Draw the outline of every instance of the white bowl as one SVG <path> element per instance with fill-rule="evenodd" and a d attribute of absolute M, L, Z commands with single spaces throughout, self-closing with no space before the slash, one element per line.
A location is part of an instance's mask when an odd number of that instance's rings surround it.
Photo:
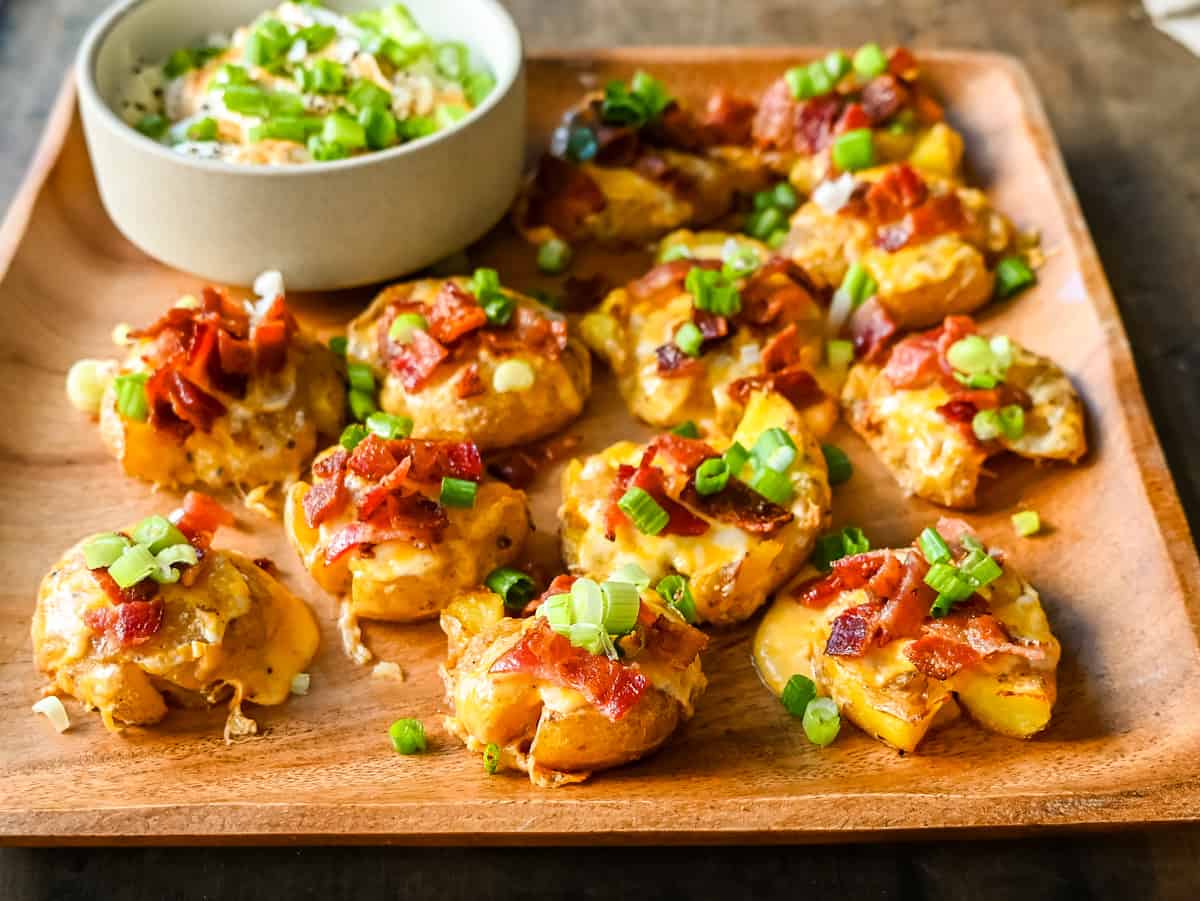
<path fill-rule="evenodd" d="M 120 231 L 148 254 L 172 266 L 222 283 L 249 284 L 263 269 L 281 269 L 290 289 L 323 290 L 366 284 L 404 275 L 449 255 L 478 238 L 502 218 L 518 189 L 523 159 L 525 115 L 525 86 L 520 35 L 510 16 L 496 0 L 406 0 L 418 23 L 437 40 L 462 40 L 495 74 L 496 87 L 480 106 L 452 128 L 408 144 L 342 161 L 274 167 L 238 165 L 183 156 L 139 134 L 114 113 L 125 80 L 139 61 L 158 61 L 178 47 L 190 46 L 212 32 L 231 32 L 274 4 L 269 0 L 126 0 L 102 15 L 85 36 L 77 60 L 80 109 L 103 204 Z M 331 0 L 327 5 L 343 13 L 384 5 L 366 0 Z"/>

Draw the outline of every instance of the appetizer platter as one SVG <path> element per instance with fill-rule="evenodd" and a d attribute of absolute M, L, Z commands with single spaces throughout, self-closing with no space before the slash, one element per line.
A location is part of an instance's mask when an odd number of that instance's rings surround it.
<path fill-rule="evenodd" d="M 504 222 L 432 270 L 349 291 L 293 291 L 268 259 L 254 285 L 216 285 L 157 263 L 126 240 L 104 213 L 68 84 L 29 180 L 0 233 L 6 379 L 3 532 L 0 840 L 8 842 L 629 842 L 796 841 L 1190 820 L 1197 816 L 1197 557 L 1147 414 L 1115 307 L 1028 75 L 1006 57 L 868 45 L 842 50 L 653 49 L 536 56 L 528 60 L 527 176 Z M 392 59 L 395 22 L 358 25 L 385 38 L 349 77 L 331 49 L 338 38 L 302 20 L 242 32 L 232 48 L 170 57 L 169 110 L 122 109 L 129 128 L 205 165 L 345 166 L 458 127 L 496 86 L 464 51 L 439 69 L 428 111 L 365 101 L 364 78 L 415 90 L 422 64 Z M 279 93 L 270 71 L 332 102 L 254 113 L 249 92 Z"/>

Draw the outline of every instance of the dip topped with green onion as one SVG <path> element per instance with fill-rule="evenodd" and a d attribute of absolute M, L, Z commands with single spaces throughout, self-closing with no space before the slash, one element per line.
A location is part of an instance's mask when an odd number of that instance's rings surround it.
<path fill-rule="evenodd" d="M 381 150 L 452 127 L 489 94 L 496 84 L 490 71 L 473 66 L 468 48 L 459 42 L 437 42 L 423 31 L 402 3 L 344 16 L 313 2 L 286 2 L 229 35 L 211 35 L 198 46 L 175 50 L 163 62 L 137 66 L 121 100 L 120 113 L 133 128 L 183 154 L 244 164 L 277 165 L 336 160 Z"/>

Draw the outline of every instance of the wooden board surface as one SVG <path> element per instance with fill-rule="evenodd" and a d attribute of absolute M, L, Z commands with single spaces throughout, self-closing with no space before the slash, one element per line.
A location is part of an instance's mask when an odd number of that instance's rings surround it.
<path fill-rule="evenodd" d="M 1200 794 L 1191 775 L 1200 740 L 1196 681 L 1198 568 L 1191 540 L 1146 414 L 1120 322 L 1039 106 L 1022 71 L 999 56 L 934 54 L 929 70 L 966 131 L 975 175 L 1021 226 L 1040 228 L 1051 256 L 1038 289 L 985 315 L 985 322 L 1056 358 L 1071 372 L 1087 401 L 1094 452 L 1075 470 L 1006 464 L 971 520 L 988 539 L 1013 545 L 1006 518 L 1017 499 L 1042 511 L 1054 531 L 1012 548 L 1024 573 L 1039 586 L 1065 649 L 1055 721 L 1046 734 L 1030 744 L 999 738 L 963 722 L 932 738 L 918 755 L 900 756 L 851 729 L 830 749 L 813 748 L 758 681 L 748 660 L 749 627 L 718 633 L 705 664 L 712 683 L 695 719 L 670 746 L 650 760 L 566 791 L 535 791 L 521 777 L 483 778 L 478 764 L 436 726 L 444 705 L 435 669 L 445 647 L 435 626 L 368 629 L 368 641 L 409 673 L 405 683 L 381 681 L 343 661 L 332 627 L 333 604 L 310 583 L 273 524 L 246 513 L 223 541 L 276 557 L 288 583 L 312 602 L 326 625 L 310 696 L 261 714 L 267 736 L 226 748 L 219 738 L 221 713 L 174 713 L 162 727 L 114 737 L 72 705 L 76 728 L 58 737 L 27 713 L 40 682 L 30 663 L 28 628 L 36 583 L 60 550 L 80 534 L 172 506 L 173 498 L 124 479 L 62 396 L 62 378 L 72 359 L 109 353 L 107 336 L 115 320 L 141 321 L 197 282 L 145 259 L 116 233 L 99 207 L 78 125 L 64 102 L 31 178 L 0 235 L 0 266 L 12 255 L 0 292 L 9 325 L 0 339 L 0 413 L 10 425 L 0 440 L 0 534 L 5 578 L 0 593 L 0 839 L 13 842 L 75 841 L 399 841 L 403 842 L 684 841 L 824 839 L 959 828 L 996 832 L 1051 826 L 1192 820 L 1200 816 Z M 699 95 L 719 80 L 753 92 L 802 52 L 643 50 L 535 61 L 531 66 L 531 148 L 584 85 L 646 65 L 685 94 Z M 856 478 L 835 497 L 835 521 L 862 524 L 877 543 L 901 543 L 938 514 L 930 504 L 905 500 L 853 435 L 835 436 L 856 462 Z M 583 429 L 589 450 L 631 430 L 609 381 L 601 378 Z M 517 288 L 534 285 L 532 254 L 502 232 L 486 242 L 472 260 L 495 263 Z M 385 743 L 386 723 L 400 715 L 421 715 L 434 738 L 431 755 L 397 758 Z M 361 295 L 298 299 L 312 321 L 327 325 L 351 315 Z M 558 482 L 538 485 L 539 524 L 549 540 Z M 630 270 L 640 261 L 584 257 L 575 269 Z"/>

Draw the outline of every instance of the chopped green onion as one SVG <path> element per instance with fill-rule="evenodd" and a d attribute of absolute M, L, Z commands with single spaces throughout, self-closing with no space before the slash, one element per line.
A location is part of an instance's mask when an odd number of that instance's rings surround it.
<path fill-rule="evenodd" d="M 816 688 L 814 682 L 809 677 L 799 674 L 795 674 L 790 677 L 781 694 L 781 702 L 791 716 L 799 718 L 803 717 L 809 704 L 816 696 Z"/>
<path fill-rule="evenodd" d="M 435 133 L 438 127 L 436 123 L 432 118 L 423 116 L 413 116 L 399 123 L 400 136 L 406 141 L 416 140 Z"/>
<path fill-rule="evenodd" d="M 1002 299 L 1010 297 L 1036 282 L 1036 277 L 1033 271 L 1021 257 L 1011 256 L 1000 260 L 996 267 L 995 274 L 996 280 L 995 293 L 998 298 Z"/>
<path fill-rule="evenodd" d="M 360 422 L 365 420 L 378 409 L 373 393 L 355 389 L 348 391 L 348 403 L 353 417 Z"/>
<path fill-rule="evenodd" d="M 832 159 L 837 168 L 842 171 L 851 172 L 871 167 L 875 161 L 875 155 L 872 131 L 868 128 L 861 128 L 846 132 L 836 138 L 832 146 Z"/>
<path fill-rule="evenodd" d="M 467 116 L 469 111 L 466 107 L 459 104 L 439 104 L 434 111 L 434 121 L 439 129 L 448 129 Z"/>
<path fill-rule="evenodd" d="M 994 409 L 978 411 L 972 419 L 972 427 L 974 435 L 981 441 L 986 441 L 994 439 L 1000 435 L 1001 430 L 998 412 Z"/>
<path fill-rule="evenodd" d="M 515 309 L 516 304 L 512 299 L 502 293 L 496 293 L 488 298 L 483 304 L 484 311 L 490 324 L 498 326 L 503 326 L 508 324 Z"/>
<path fill-rule="evenodd" d="M 589 622 L 576 622 L 568 627 L 567 636 L 573 646 L 582 648 L 592 654 L 600 654 L 605 648 L 607 634 L 600 625 Z"/>
<path fill-rule="evenodd" d="M 264 121 L 250 128 L 248 136 L 250 141 L 256 143 L 263 140 L 283 140 L 302 144 L 316 132 L 321 130 L 324 121 L 319 118 L 308 116 L 279 116 Z"/>
<path fill-rule="evenodd" d="M 845 52 L 838 50 L 830 53 L 826 56 L 823 62 L 827 72 L 837 82 L 852 70 L 852 63 L 850 58 Z"/>
<path fill-rule="evenodd" d="M 674 335 L 674 343 L 683 353 L 691 357 L 699 357 L 704 339 L 703 333 L 693 322 L 689 321 L 681 325 Z"/>
<path fill-rule="evenodd" d="M 831 486 L 842 484 L 850 479 L 853 473 L 853 467 L 847 455 L 839 448 L 833 445 L 823 444 L 821 448 L 828 469 L 828 481 Z"/>
<path fill-rule="evenodd" d="M 492 268 L 481 267 L 474 271 L 469 288 L 471 292 L 477 299 L 482 301 L 486 296 L 501 291 L 501 282 L 497 271 Z"/>
<path fill-rule="evenodd" d="M 497 393 L 520 392 L 530 389 L 535 381 L 535 373 L 532 367 L 527 361 L 519 359 L 509 359 L 501 362 L 494 371 L 492 381 L 493 388 Z"/>
<path fill-rule="evenodd" d="M 686 420 L 670 430 L 672 434 L 691 439 L 697 439 L 701 436 L 698 427 L 694 421 L 690 420 Z"/>
<path fill-rule="evenodd" d="M 227 63 L 221 66 L 214 77 L 212 90 L 219 86 L 232 85 L 248 85 L 254 83 L 245 68 L 240 65 Z"/>
<path fill-rule="evenodd" d="M 1011 339 L 1003 334 L 991 337 L 989 344 L 992 354 L 995 367 L 1002 372 L 1006 372 L 1013 362 L 1014 356 L 1014 348 Z"/>
<path fill-rule="evenodd" d="M 151 578 L 158 583 L 169 584 L 179 581 L 181 573 L 173 567 L 177 564 L 188 566 L 197 565 L 199 557 L 196 550 L 190 543 L 170 545 L 156 554 L 156 570 L 151 574 Z"/>
<path fill-rule="evenodd" d="M 949 347 L 946 353 L 947 361 L 956 369 L 967 374 L 988 372 L 993 367 L 994 357 L 989 342 L 984 338 L 978 335 L 970 335 L 957 341 Z"/>
<path fill-rule="evenodd" d="M 368 147 L 373 150 L 381 150 L 394 145 L 399 142 L 398 127 L 395 117 L 388 110 L 371 107 L 362 110 L 357 117 L 357 122 L 363 127 L 366 137 Z"/>
<path fill-rule="evenodd" d="M 833 90 L 836 82 L 825 67 L 822 61 L 815 61 L 807 66 L 809 86 L 814 97 L 819 97 L 829 93 Z"/>
<path fill-rule="evenodd" d="M 1035 511 L 1027 510 L 1012 515 L 1011 519 L 1014 529 L 1020 537 L 1029 537 L 1040 531 L 1041 525 L 1039 514 Z"/>
<path fill-rule="evenodd" d="M 146 546 L 134 544 L 124 550 L 119 558 L 110 565 L 108 569 L 109 574 L 121 589 L 128 588 L 149 577 L 156 571 L 157 565 L 154 556 Z"/>
<path fill-rule="evenodd" d="M 226 107 L 231 111 L 245 115 L 265 118 L 271 114 L 270 104 L 266 92 L 260 87 L 253 85 L 231 84 L 223 91 L 223 101 Z"/>
<path fill-rule="evenodd" d="M 836 560 L 865 553 L 871 549 L 870 541 L 860 527 L 848 526 L 839 531 L 821 536 L 817 539 L 813 554 L 813 563 L 820 571 L 828 571 Z"/>
<path fill-rule="evenodd" d="M 946 616 L 953 604 L 967 599 L 974 593 L 975 585 L 962 574 L 958 568 L 949 563 L 938 562 L 933 564 L 925 575 L 924 582 L 939 593 L 930 610 L 932 616 L 937 617 Z"/>
<path fill-rule="evenodd" d="M 347 150 L 359 149 L 367 146 L 366 133 L 362 125 L 343 111 L 339 110 L 326 117 L 321 134 L 321 140 L 327 144 L 335 144 Z"/>
<path fill-rule="evenodd" d="M 604 619 L 604 596 L 598 583 L 588 578 L 580 578 L 573 583 L 570 593 L 572 601 L 572 623 L 586 623 L 598 626 L 602 624 Z"/>
<path fill-rule="evenodd" d="M 119 414 L 125 419 L 137 421 L 145 421 L 149 415 L 149 407 L 145 387 L 149 374 L 144 372 L 118 374 L 113 381 L 116 397 L 116 407 Z"/>
<path fill-rule="evenodd" d="M 692 258 L 691 252 L 686 244 L 679 243 L 668 245 L 661 250 L 658 258 L 660 262 L 673 262 L 679 260 L 687 260 Z"/>
<path fill-rule="evenodd" d="M 329 94 L 339 94 L 346 91 L 346 71 L 342 64 L 332 59 L 323 58 L 314 61 L 309 67 L 297 67 L 293 74 L 298 86 L 306 93 Z"/>
<path fill-rule="evenodd" d="M 168 547 L 188 544 L 188 539 L 178 528 L 165 517 L 158 515 L 152 515 L 141 520 L 133 530 L 132 539 L 135 544 L 145 545 L 152 554 L 156 554 Z"/>
<path fill-rule="evenodd" d="M 207 116 L 196 121 L 190 125 L 187 131 L 187 138 L 192 141 L 202 142 L 216 140 L 218 133 L 218 125 L 215 119 Z"/>
<path fill-rule="evenodd" d="M 414 424 L 412 418 L 387 413 L 376 410 L 365 417 L 365 424 L 368 430 L 384 440 L 391 440 L 405 438 L 411 435 Z"/>
<path fill-rule="evenodd" d="M 326 162 L 344 159 L 348 156 L 348 151 L 339 144 L 325 142 L 318 135 L 313 135 L 308 139 L 307 147 L 311 157 L 315 161 Z"/>
<path fill-rule="evenodd" d="M 482 758 L 484 770 L 487 775 L 492 775 L 496 774 L 499 768 L 501 759 L 501 750 L 498 744 L 494 743 L 488 743 L 484 749 Z"/>
<path fill-rule="evenodd" d="M 750 452 L 741 444 L 735 441 L 724 452 L 723 457 L 729 469 L 730 475 L 734 477 L 739 476 L 745 465 L 750 460 Z"/>
<path fill-rule="evenodd" d="M 849 526 L 843 528 L 842 533 L 843 543 L 847 556 L 852 556 L 865 553 L 871 549 L 870 543 L 861 528 Z"/>
<path fill-rule="evenodd" d="M 176 78 L 193 68 L 193 60 L 192 53 L 187 49 L 177 49 L 168 56 L 162 67 L 164 77 L 169 80 Z"/>
<path fill-rule="evenodd" d="M 634 76 L 628 88 L 621 81 L 610 81 L 605 88 L 605 93 L 601 106 L 601 116 L 604 123 L 640 128 L 657 120 L 673 99 L 666 91 L 662 84 L 646 73 L 639 71 Z"/>
<path fill-rule="evenodd" d="M 418 719 L 406 718 L 394 721 L 389 728 L 389 735 L 394 749 L 398 754 L 411 755 L 427 751 L 427 741 L 423 725 Z"/>
<path fill-rule="evenodd" d="M 84 545 L 83 552 L 86 565 L 90 569 L 106 568 L 116 561 L 131 544 L 130 539 L 121 534 L 109 532 L 98 535 L 93 538 Z"/>
<path fill-rule="evenodd" d="M 685 280 L 685 288 L 692 296 L 695 308 L 723 316 L 733 316 L 741 310 L 741 300 L 736 286 L 719 272 L 694 266 L 689 272 Z"/>
<path fill-rule="evenodd" d="M 333 41 L 337 34 L 337 29 L 333 26 L 318 24 L 314 24 L 300 29 L 294 35 L 294 40 L 304 40 L 308 53 L 317 53 Z"/>
<path fill-rule="evenodd" d="M 877 43 L 872 42 L 862 45 L 855 54 L 853 60 L 853 67 L 856 73 L 864 80 L 868 80 L 880 75 L 887 71 L 888 65 L 887 57 Z"/>
<path fill-rule="evenodd" d="M 330 337 L 328 344 L 330 351 L 339 356 L 344 357 L 346 356 L 348 345 L 348 337 L 341 335 Z"/>
<path fill-rule="evenodd" d="M 849 267 L 838 290 L 850 297 L 852 309 L 859 306 L 877 292 L 877 285 L 867 269 L 861 264 L 856 262 Z"/>
<path fill-rule="evenodd" d="M 347 368 L 347 377 L 350 388 L 366 392 L 374 392 L 376 385 L 374 375 L 369 365 L 360 363 L 348 363 Z"/>
<path fill-rule="evenodd" d="M 762 262 L 757 251 L 752 247 L 745 247 L 739 246 L 724 254 L 722 274 L 726 279 L 733 280 L 750 275 L 759 268 Z"/>
<path fill-rule="evenodd" d="M 389 327 L 388 336 L 390 340 L 404 345 L 411 341 L 413 332 L 418 330 L 427 331 L 429 327 L 428 322 L 423 315 L 415 313 L 398 313 Z"/>
<path fill-rule="evenodd" d="M 572 600 L 569 594 L 561 593 L 549 597 L 538 607 L 537 614 L 546 618 L 552 629 L 560 634 L 564 634 L 573 622 Z"/>
<path fill-rule="evenodd" d="M 161 139 L 168 129 L 170 124 L 166 118 L 157 114 L 146 114 L 139 119 L 135 126 L 136 130 L 148 137 L 155 140 Z"/>
<path fill-rule="evenodd" d="M 244 59 L 253 66 L 269 67 L 278 62 L 284 57 L 292 43 L 292 37 L 283 23 L 276 19 L 267 17 L 259 21 L 248 36 L 244 45 Z"/>
<path fill-rule="evenodd" d="M 650 535 L 658 535 L 669 523 L 669 515 L 650 494 L 638 487 L 630 487 L 618 501 L 618 507 L 631 521 L 640 532 Z"/>
<path fill-rule="evenodd" d="M 695 488 L 698 493 L 705 496 L 716 494 L 725 489 L 727 485 L 731 474 L 727 462 L 722 458 L 711 458 L 702 462 L 696 470 L 695 479 Z"/>
<path fill-rule="evenodd" d="M 1002 575 L 1002 569 L 993 557 L 983 552 L 973 551 L 959 567 L 965 577 L 975 583 L 976 587 L 984 587 L 992 583 Z"/>
<path fill-rule="evenodd" d="M 461 81 L 467 73 L 469 66 L 469 54 L 467 48 L 463 43 L 455 41 L 446 41 L 435 46 L 433 54 L 436 70 L 444 77 L 454 81 Z"/>
<path fill-rule="evenodd" d="M 469 73 L 463 81 L 464 92 L 473 107 L 479 106 L 495 87 L 496 82 L 494 76 L 486 70 L 476 70 Z"/>
<path fill-rule="evenodd" d="M 522 571 L 508 567 L 500 567 L 492 571 L 485 579 L 485 585 L 492 591 L 503 599 L 505 608 L 514 611 L 520 611 L 536 595 L 537 591 L 534 581 Z"/>
<path fill-rule="evenodd" d="M 359 79 L 352 84 L 347 93 L 346 99 L 350 106 L 360 113 L 367 109 L 377 109 L 385 112 L 390 109 L 392 101 L 390 93 L 372 81 L 365 79 Z"/>
<path fill-rule="evenodd" d="M 820 746 L 827 746 L 835 740 L 840 730 L 840 714 L 836 703 L 829 698 L 822 697 L 811 700 L 808 704 L 803 716 L 802 725 L 806 735 L 811 742 Z"/>
<path fill-rule="evenodd" d="M 656 587 L 656 591 L 669 605 L 679 612 L 688 623 L 695 623 L 698 619 L 694 600 L 687 578 L 679 574 L 671 574 L 661 579 Z"/>
<path fill-rule="evenodd" d="M 796 459 L 798 453 L 796 445 L 789 434 L 782 428 L 775 427 L 766 430 L 760 436 L 753 449 L 752 454 L 759 462 L 763 466 L 780 473 L 786 473 Z"/>
<path fill-rule="evenodd" d="M 798 66 L 789 69 L 785 72 L 784 79 L 794 99 L 799 100 L 806 100 L 813 96 L 813 90 L 810 80 L 810 74 L 807 66 Z"/>
<path fill-rule="evenodd" d="M 554 238 L 540 245 L 537 254 L 537 266 L 542 272 L 555 275 L 563 272 L 569 267 L 572 257 L 572 253 L 570 245 L 560 239 Z"/>
<path fill-rule="evenodd" d="M 795 211 L 799 205 L 799 198 L 796 191 L 790 183 L 785 181 L 777 184 L 771 191 L 772 198 L 776 207 L 787 213 Z"/>
<path fill-rule="evenodd" d="M 477 483 L 472 481 L 450 477 L 443 477 L 441 484 L 440 503 L 444 506 L 462 508 L 472 508 L 475 503 L 478 487 Z"/>
<path fill-rule="evenodd" d="M 927 527 L 920 534 L 918 538 L 918 545 L 928 563 L 933 564 L 946 563 L 951 560 L 951 551 L 945 540 L 935 528 Z"/>
<path fill-rule="evenodd" d="M 773 503 L 784 507 L 790 502 L 794 494 L 794 489 L 787 475 L 765 466 L 757 471 L 748 483 L 750 488 Z"/>
<path fill-rule="evenodd" d="M 339 444 L 347 450 L 354 450 L 360 442 L 367 437 L 368 431 L 365 426 L 355 423 L 346 427 L 339 438 Z"/>
<path fill-rule="evenodd" d="M 601 585 L 604 602 L 603 626 L 608 633 L 613 636 L 623 635 L 631 631 L 636 625 L 640 608 L 639 590 L 635 585 L 620 581 L 608 581 Z"/>
<path fill-rule="evenodd" d="M 1024 436 L 1024 410 L 1018 404 L 1011 404 L 998 409 L 998 423 L 1001 434 L 1009 441 L 1016 441 Z"/>
<path fill-rule="evenodd" d="M 773 233 L 786 227 L 787 223 L 786 213 L 776 207 L 772 206 L 765 209 L 756 211 L 747 218 L 744 230 L 747 234 L 760 240 L 767 240 Z"/>
<path fill-rule="evenodd" d="M 642 591 L 648 587 L 650 582 L 650 576 L 637 564 L 629 563 L 621 566 L 609 576 L 609 581 L 630 583 Z"/>
<path fill-rule="evenodd" d="M 773 250 L 777 250 L 783 245 L 787 238 L 788 234 L 787 230 L 781 228 L 771 233 L 766 240 L 767 246 Z"/>

